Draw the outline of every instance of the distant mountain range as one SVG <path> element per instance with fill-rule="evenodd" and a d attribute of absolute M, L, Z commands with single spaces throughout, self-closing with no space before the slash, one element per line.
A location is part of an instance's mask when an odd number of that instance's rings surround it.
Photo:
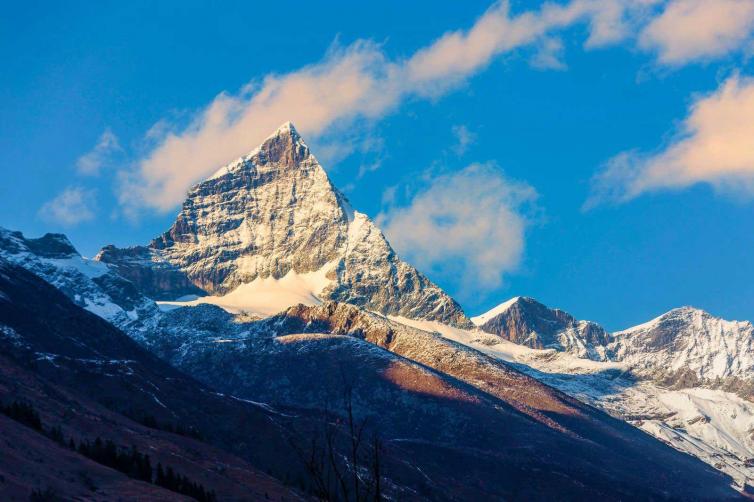
<path fill-rule="evenodd" d="M 581 499 L 734 499 L 754 481 L 752 323 L 724 321 L 692 308 L 677 309 L 643 325 L 616 333 L 520 296 L 470 320 L 455 300 L 397 255 L 373 221 L 355 210 L 331 182 L 291 123 L 286 123 L 249 154 L 231 163 L 191 189 L 172 228 L 146 245 L 122 249 L 106 245 L 93 260 L 82 258 L 64 235 L 49 234 L 34 240 L 0 228 L 0 404 L 32 406 L 44 424 L 40 432 L 0 414 L 1 429 L 25 445 L 23 451 L 1 446 L 0 491 L 20 498 L 39 488 L 66 498 L 124 495 L 166 499 L 198 493 L 136 479 L 127 469 L 115 470 L 67 443 L 110 439 L 118 451 L 148 451 L 153 465 L 168 466 L 221 500 L 301 498 L 428 500 Z"/>
<path fill-rule="evenodd" d="M 702 387 L 730 391 L 750 400 L 754 397 L 754 326 L 749 321 L 725 321 L 699 309 L 684 307 L 672 310 L 644 324 L 611 334 L 594 322 L 577 320 L 561 310 L 549 308 L 531 298 L 517 297 L 472 320 L 484 331 L 531 348 L 542 349 L 550 348 L 593 360 L 619 362 L 628 365 L 634 373 L 653 380 L 665 386 L 681 388 Z"/>

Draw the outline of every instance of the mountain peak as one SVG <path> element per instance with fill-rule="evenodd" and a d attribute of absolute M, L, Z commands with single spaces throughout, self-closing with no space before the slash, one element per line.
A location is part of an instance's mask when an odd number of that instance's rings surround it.
<path fill-rule="evenodd" d="M 336 189 L 291 122 L 286 122 L 249 154 L 226 166 L 209 179 L 192 188 L 173 226 L 151 243 L 148 250 L 138 253 L 107 249 L 100 256 L 155 297 L 180 296 L 174 286 L 183 283 L 176 278 L 168 280 L 166 273 L 179 271 L 196 287 L 214 297 L 228 295 L 241 286 L 253 283 L 279 286 L 293 277 L 313 276 L 325 278 L 311 292 L 317 301 L 328 299 L 355 304 L 386 314 L 419 319 L 436 320 L 459 326 L 471 325 L 459 305 L 425 276 L 399 258 L 377 226 L 364 215 L 354 212 L 344 195 Z"/>
<path fill-rule="evenodd" d="M 300 136 L 296 129 L 294 125 L 291 121 L 285 121 L 282 125 L 278 127 L 275 134 L 288 134 L 294 136 Z"/>
<path fill-rule="evenodd" d="M 64 234 L 54 233 L 49 233 L 37 238 L 28 238 L 18 231 L 11 231 L 0 227 L 0 244 L 3 249 L 18 252 L 22 250 L 26 250 L 47 258 L 66 258 L 80 255 L 69 239 Z"/>
<path fill-rule="evenodd" d="M 425 276 L 398 257 L 383 234 L 369 218 L 354 211 L 343 194 L 334 186 L 291 122 L 286 122 L 249 154 L 228 165 L 209 179 L 192 188 L 173 226 L 150 244 L 149 248 L 130 252 L 109 248 L 99 255 L 154 297 L 182 296 L 174 285 L 186 286 L 174 272 L 179 272 L 195 286 L 214 297 L 229 295 L 243 285 L 284 287 L 294 277 L 316 277 L 324 279 L 307 290 L 306 301 L 335 300 L 365 307 L 385 314 L 446 322 L 453 325 L 468 327 L 470 323 L 457 303 Z"/>
<path fill-rule="evenodd" d="M 515 307 L 524 310 L 544 311 L 543 310 L 559 311 L 559 309 L 551 309 L 532 297 L 524 296 L 516 296 L 496 306 L 484 313 L 471 319 L 474 324 L 478 326 L 482 326 L 491 320 L 498 316 L 506 313 L 511 309 Z"/>
<path fill-rule="evenodd" d="M 288 121 L 283 124 L 271 135 L 265 139 L 258 149 L 252 152 L 252 157 L 256 157 L 259 163 L 280 164 L 290 167 L 298 165 L 310 155 L 309 149 L 295 128 L 292 122 Z"/>
<path fill-rule="evenodd" d="M 672 309 L 659 317 L 666 317 L 684 315 L 700 315 L 704 316 L 715 317 L 711 314 L 704 310 L 699 308 L 686 305 L 688 306 L 683 306 Z"/>
<path fill-rule="evenodd" d="M 317 164 L 305 142 L 296 129 L 292 122 L 288 121 L 277 128 L 273 133 L 268 136 L 255 148 L 246 155 L 221 167 L 199 185 L 239 171 L 261 165 L 270 165 L 291 168 L 298 166 L 306 159 L 312 158 L 312 163 Z"/>
<path fill-rule="evenodd" d="M 496 306 L 484 313 L 477 316 L 471 318 L 471 320 L 475 325 L 480 326 L 484 324 L 491 319 L 507 311 L 512 306 L 520 301 L 522 297 L 516 296 Z"/>
<path fill-rule="evenodd" d="M 609 337 L 606 331 L 597 324 L 587 321 L 579 321 L 569 314 L 559 309 L 552 309 L 532 298 L 517 296 L 501 304 L 482 315 L 472 318 L 472 322 L 483 331 L 503 337 L 513 342 L 535 348 L 553 348 L 574 353 L 582 357 L 601 359 L 600 348 L 608 343 Z"/>

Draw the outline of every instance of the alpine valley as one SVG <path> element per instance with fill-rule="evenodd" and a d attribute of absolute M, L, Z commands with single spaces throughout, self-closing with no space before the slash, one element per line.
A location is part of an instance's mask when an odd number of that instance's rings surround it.
<path fill-rule="evenodd" d="M 66 237 L 55 233 L 33 238 L 0 228 L 0 449 L 0 492 L 9 500 L 26 500 L 41 490 L 65 500 L 179 500 L 184 497 L 203 500 L 721 500 L 745 498 L 754 482 L 754 327 L 750 322 L 726 321 L 691 307 L 675 309 L 644 324 L 614 333 L 526 297 L 516 297 L 477 317 L 468 318 L 459 304 L 426 276 L 399 257 L 371 218 L 355 210 L 331 181 L 292 124 L 287 122 L 247 155 L 227 165 L 191 189 L 172 227 L 149 243 L 128 248 L 105 246 L 92 260 L 81 256 Z"/>

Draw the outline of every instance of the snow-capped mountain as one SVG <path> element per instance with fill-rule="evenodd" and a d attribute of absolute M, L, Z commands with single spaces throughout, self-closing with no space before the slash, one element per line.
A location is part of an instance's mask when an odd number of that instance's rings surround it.
<path fill-rule="evenodd" d="M 698 457 L 731 475 L 739 488 L 754 481 L 754 402 L 754 330 L 750 322 L 726 321 L 701 310 L 689 307 L 675 309 L 639 326 L 609 334 L 593 322 L 579 321 L 561 310 L 549 308 L 531 299 L 516 297 L 473 319 L 473 323 L 491 335 L 483 336 L 462 330 L 444 330 L 445 334 L 486 353 L 520 365 L 519 369 L 546 383 L 629 422 L 681 450 Z"/>
<path fill-rule="evenodd" d="M 702 386 L 727 390 L 751 399 L 754 395 L 754 326 L 749 321 L 729 321 L 715 317 L 705 311 L 688 306 L 672 310 L 646 323 L 613 334 L 607 350 L 609 359 L 626 363 L 637 373 L 648 376 L 666 385 L 681 388 Z"/>
<path fill-rule="evenodd" d="M 160 312 L 153 301 L 146 297 L 129 281 L 125 279 L 102 262 L 85 258 L 80 255 L 65 235 L 48 233 L 39 238 L 25 238 L 21 232 L 11 231 L 0 227 L 0 257 L 30 271 L 58 288 L 76 304 L 119 327 L 132 333 L 136 333 L 147 328 L 152 319 Z"/>
<path fill-rule="evenodd" d="M 194 285 L 212 296 L 210 303 L 224 303 L 218 299 L 234 292 L 232 303 L 238 307 L 259 291 L 260 281 L 280 291 L 280 284 L 271 284 L 285 278 L 296 284 L 296 294 L 310 304 L 325 300 L 343 301 L 386 314 L 441 321 L 454 325 L 470 325 L 458 304 L 425 276 L 399 258 L 382 233 L 367 216 L 353 210 L 343 194 L 333 186 L 324 170 L 292 125 L 287 122 L 249 154 L 223 167 L 208 179 L 192 188 L 173 226 L 146 248 L 119 250 L 109 245 L 95 258 L 113 266 L 123 275 L 159 299 L 175 299 L 190 292 L 179 271 Z M 283 301 L 273 305 L 281 310 L 290 304 Z"/>
<path fill-rule="evenodd" d="M 485 332 L 497 335 L 518 344 L 537 349 L 552 348 L 592 359 L 603 359 L 604 346 L 609 342 L 608 334 L 602 327 L 590 321 L 582 321 L 559 309 L 551 309 L 529 297 L 516 297 L 501 304 L 482 315 L 472 318 L 472 322 Z"/>
<path fill-rule="evenodd" d="M 621 331 L 609 334 L 597 324 L 590 321 L 580 321 L 562 310 L 549 308 L 530 298 L 516 297 L 471 320 L 484 331 L 532 348 L 551 348 L 596 361 L 622 362 L 637 376 L 678 388 L 703 387 L 727 390 L 750 399 L 754 394 L 754 326 L 748 321 L 725 321 L 699 309 L 685 307 L 672 310 L 646 323 Z"/>
<path fill-rule="evenodd" d="M 443 335 L 495 358 L 505 361 L 538 380 L 605 411 L 617 418 L 626 421 L 679 450 L 695 456 L 731 476 L 736 487 L 741 489 L 754 483 L 754 438 L 751 433 L 754 428 L 754 403 L 729 392 L 721 390 L 696 387 L 682 388 L 669 388 L 650 380 L 638 379 L 628 365 L 620 362 L 594 361 L 552 348 L 541 350 L 515 344 L 497 336 L 469 330 L 436 326 Z"/>

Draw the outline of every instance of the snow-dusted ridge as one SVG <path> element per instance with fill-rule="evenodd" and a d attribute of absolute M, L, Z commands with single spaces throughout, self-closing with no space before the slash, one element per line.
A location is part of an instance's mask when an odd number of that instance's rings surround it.
<path fill-rule="evenodd" d="M 653 380 L 668 386 L 717 388 L 734 392 L 749 400 L 754 396 L 754 327 L 749 321 L 727 321 L 692 307 L 677 308 L 638 326 L 610 334 L 593 322 L 577 320 L 563 311 L 549 308 L 530 298 L 516 297 L 475 319 L 478 326 L 484 331 L 533 348 L 550 348 L 597 361 L 623 362 L 636 375 Z"/>
<path fill-rule="evenodd" d="M 25 238 L 21 232 L 11 231 L 0 227 L 0 259 L 20 266 L 41 277 L 67 295 L 73 302 L 119 327 L 136 331 L 147 328 L 158 311 L 155 303 L 141 294 L 129 281 L 125 280 L 112 270 L 104 263 L 81 256 L 65 236 L 58 234 L 47 234 L 37 239 Z"/>
<path fill-rule="evenodd" d="M 747 397 L 752 398 L 752 380 L 754 376 L 754 326 L 749 321 L 728 321 L 714 316 L 702 310 L 690 307 L 682 307 L 668 312 L 646 323 L 613 334 L 609 348 L 610 358 L 628 363 L 637 371 L 665 380 L 667 384 L 715 386 L 738 392 Z"/>

